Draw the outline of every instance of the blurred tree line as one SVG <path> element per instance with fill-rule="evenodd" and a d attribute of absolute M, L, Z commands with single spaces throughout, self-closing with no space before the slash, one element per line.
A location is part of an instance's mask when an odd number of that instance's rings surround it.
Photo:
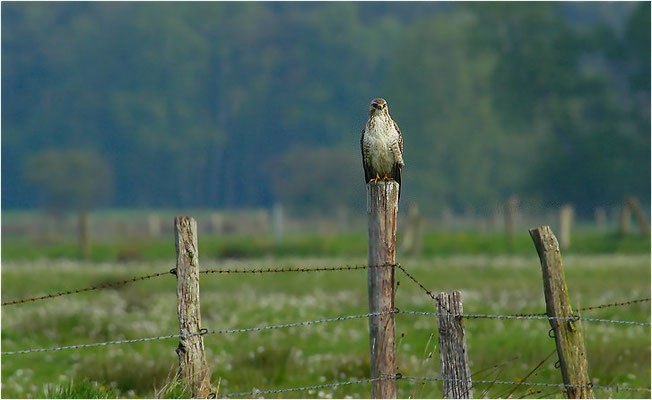
<path fill-rule="evenodd" d="M 580 212 L 590 212 L 594 206 L 618 203 L 626 193 L 650 200 L 650 3 L 486 3 L 472 4 L 450 3 L 3 3 L 2 8 L 2 208 L 31 207 L 41 202 L 33 158 L 55 150 L 85 149 L 111 167 L 113 189 L 103 189 L 105 205 L 123 207 L 235 207 L 268 206 L 278 201 L 305 212 L 364 206 L 364 187 L 358 140 L 371 98 L 387 97 L 392 115 L 404 130 L 405 160 L 403 199 L 420 203 L 426 213 L 444 205 L 459 208 L 483 208 L 515 192 L 544 204 L 574 203 Z"/>

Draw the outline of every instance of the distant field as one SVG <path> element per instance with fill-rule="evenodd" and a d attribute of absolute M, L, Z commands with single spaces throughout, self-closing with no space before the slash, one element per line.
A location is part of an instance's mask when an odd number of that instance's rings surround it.
<path fill-rule="evenodd" d="M 317 384 L 365 377 L 369 374 L 367 320 L 357 320 L 255 333 L 205 336 L 205 342 L 213 383 L 220 386 L 222 393 Z M 153 336 L 178 332 L 174 277 L 169 275 L 115 289 L 81 294 L 2 308 L 2 350 L 9 350 Z M 52 396 L 153 397 L 177 364 L 175 339 L 171 340 L 2 357 L 2 397 L 35 397 Z M 203 325 L 210 329 L 238 328 L 363 313 L 367 312 L 366 275 L 365 271 L 253 275 L 202 275 L 201 286 Z M 522 240 L 523 254 L 446 256 L 401 260 L 403 265 L 433 291 L 461 289 L 467 313 L 512 313 L 544 311 L 540 268 L 535 252 Z M 161 240 L 161 253 L 142 255 L 143 262 L 84 263 L 67 261 L 12 261 L 3 238 L 2 301 L 65 290 L 170 269 L 173 258 L 173 246 Z M 475 379 L 519 380 L 554 349 L 547 321 L 467 320 L 469 355 Z M 570 294 L 575 306 L 586 306 L 650 296 L 650 255 L 573 255 L 564 256 Z M 590 374 L 595 384 L 650 387 L 650 327 L 584 323 Z M 436 343 L 436 322 L 433 318 L 397 314 L 398 370 L 404 375 L 439 376 L 440 366 Z M 363 257 L 256 258 L 225 262 L 215 260 L 209 246 L 201 243 L 201 267 L 300 266 L 363 264 Z M 403 310 L 435 310 L 431 299 L 399 272 L 396 306 Z M 368 383 L 310 392 L 290 392 L 271 397 L 370 397 Z M 650 321 L 649 302 L 631 306 L 593 311 L 584 315 L 593 317 Z M 442 397 L 439 384 L 398 381 L 399 397 Z M 532 382 L 561 382 L 560 372 L 553 367 L 557 357 L 552 357 L 528 380 Z M 519 388 L 512 396 L 564 398 L 562 391 Z M 475 396 L 496 397 L 506 394 L 510 387 L 478 385 Z M 649 397 L 649 393 L 596 391 L 596 397 Z M 332 246 L 358 251 L 359 244 L 348 244 L 342 239 Z M 155 256 L 165 256 L 165 260 L 148 261 Z"/>
<path fill-rule="evenodd" d="M 366 232 L 355 232 L 341 235 L 318 235 L 314 234 L 296 235 L 286 235 L 281 242 L 276 243 L 271 235 L 241 236 L 223 236 L 211 234 L 199 234 L 199 246 L 202 256 L 210 258 L 228 258 L 235 259 L 265 257 L 360 257 L 366 254 Z M 530 237 L 526 232 L 516 236 L 513 246 L 508 246 L 503 235 L 466 232 L 430 232 L 425 234 L 423 240 L 423 256 L 466 254 L 474 255 L 491 254 L 512 254 L 533 255 L 535 251 Z M 174 245 L 172 234 L 159 238 L 137 237 L 126 240 L 115 240 L 95 241 L 92 246 L 91 260 L 96 262 L 174 260 Z M 632 234 L 624 237 L 613 234 L 590 231 L 576 233 L 572 239 L 572 247 L 563 254 L 650 254 L 650 237 Z M 2 260 L 70 259 L 78 257 L 79 251 L 77 243 L 72 239 L 65 239 L 53 244 L 38 244 L 27 238 L 2 237 Z M 402 240 L 399 232 L 399 246 Z"/>

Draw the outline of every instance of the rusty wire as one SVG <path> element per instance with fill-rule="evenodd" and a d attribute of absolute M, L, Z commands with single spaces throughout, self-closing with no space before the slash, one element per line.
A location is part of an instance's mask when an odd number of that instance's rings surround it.
<path fill-rule="evenodd" d="M 0 305 L 5 306 L 14 305 L 43 300 L 69 295 L 91 291 L 122 286 L 131 283 L 150 279 L 169 274 L 171 272 L 160 272 L 158 273 L 132 278 L 120 281 L 110 282 L 75 290 L 65 291 L 39 296 L 32 297 L 4 302 Z"/>
<path fill-rule="evenodd" d="M 216 269 L 200 270 L 199 274 L 239 274 L 276 273 L 299 272 L 322 272 L 339 271 L 362 270 L 374 268 L 385 268 L 398 266 L 391 264 L 386 264 L 382 265 L 360 265 L 329 267 L 318 267 L 314 268 L 298 267 L 276 268 L 258 268 L 226 269 Z"/>

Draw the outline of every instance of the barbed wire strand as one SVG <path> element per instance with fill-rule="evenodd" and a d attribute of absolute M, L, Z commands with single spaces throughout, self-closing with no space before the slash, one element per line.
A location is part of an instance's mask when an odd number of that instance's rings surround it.
<path fill-rule="evenodd" d="M 212 334 L 220 334 L 243 333 L 276 329 L 314 325 L 312 324 L 335 322 L 396 313 L 396 311 L 387 311 L 381 312 L 353 315 L 330 318 L 326 318 L 308 321 L 290 323 L 257 327 L 234 329 L 214 330 L 202 329 L 202 332 L 189 336 Z M 81 348 L 96 347 L 109 345 L 161 340 L 182 336 L 178 334 L 168 335 L 134 339 L 119 340 L 85 344 L 61 346 L 44 348 L 39 348 L 11 351 L 2 351 L 0 354 L 5 355 L 10 355 L 41 352 L 67 350 Z"/>
<path fill-rule="evenodd" d="M 122 286 L 131 283 L 150 279 L 169 274 L 171 272 L 161 272 L 119 281 L 105 283 L 80 289 L 59 292 L 40 296 L 32 297 L 4 302 L 0 305 L 5 306 L 14 305 L 43 300 L 69 295 L 81 293 L 90 291 Z"/>
<path fill-rule="evenodd" d="M 388 314 L 398 314 L 417 315 L 438 316 L 438 313 L 434 312 L 406 310 L 395 309 L 390 311 L 370 313 L 319 319 L 314 320 L 281 324 L 247 328 L 216 330 L 210 331 L 206 329 L 202 329 L 201 335 L 208 334 L 221 334 L 242 333 L 269 330 L 313 325 L 314 324 L 334 322 L 363 318 Z M 54 351 L 119 344 L 159 340 L 177 337 L 181 335 L 166 335 L 144 338 L 100 342 L 96 343 L 21 350 L 15 351 L 6 351 L 0 352 L 0 354 L 7 355 L 50 351 Z M 457 316 L 465 318 L 506 319 L 530 319 L 577 320 L 577 317 L 557 317 L 535 316 L 496 315 L 484 314 L 455 314 L 452 316 Z M 649 322 L 627 321 L 590 318 L 579 318 L 584 321 L 622 324 L 647 325 L 651 324 Z"/>
<path fill-rule="evenodd" d="M 152 337 L 133 339 L 118 340 L 85 344 L 72 345 L 42 348 L 29 349 L 13 351 L 2 351 L 0 354 L 5 355 L 11 355 L 42 352 L 68 350 L 73 349 L 104 346 L 110 345 L 151 341 L 182 337 L 180 334 L 171 334 L 173 335 L 168 335 Z M 193 334 L 188 336 L 194 336 Z"/>
<path fill-rule="evenodd" d="M 651 298 L 642 298 L 619 302 L 610 303 L 593 306 L 585 307 L 574 310 L 577 312 L 589 311 L 599 309 L 603 309 L 631 305 L 644 302 L 650 302 Z M 547 315 L 545 312 L 543 313 L 527 313 L 515 314 L 521 316 L 536 316 Z"/>
<path fill-rule="evenodd" d="M 258 396 L 268 394 L 282 393 L 296 391 L 302 391 L 336 387 L 348 385 L 373 382 L 380 380 L 437 381 L 444 381 L 440 378 L 423 376 L 406 376 L 398 374 L 393 376 L 374 378 L 367 378 L 316 385 L 297 387 L 262 390 L 254 390 L 245 392 L 227 393 L 220 396 L 224 398 L 233 397 L 238 397 L 254 395 Z M 586 387 L 590 387 L 596 389 L 629 391 L 652 392 L 651 388 L 643 388 L 623 386 L 580 385 L 566 385 L 562 383 L 528 382 L 520 382 L 496 380 L 472 380 L 472 383 L 483 384 L 518 385 L 522 386 L 543 387 L 553 387 L 564 388 L 571 387 L 575 388 Z M 455 381 L 460 379 L 449 379 Z"/>
<path fill-rule="evenodd" d="M 595 385 L 591 384 L 587 385 L 568 385 L 561 383 L 533 382 L 521 382 L 498 380 L 472 380 L 472 383 L 483 384 L 493 384 L 510 385 L 531 386 L 555 387 L 566 388 L 589 388 L 605 390 L 637 391 L 642 392 L 652 392 L 652 388 L 646 388 L 622 386 L 615 386 Z M 434 377 L 420 376 L 401 376 L 397 379 L 413 380 L 442 381 L 443 379 Z M 452 378 L 448 380 L 460 380 Z"/>
<path fill-rule="evenodd" d="M 330 388 L 347 385 L 365 383 L 369 383 L 381 380 L 395 380 L 395 377 L 384 377 L 382 378 L 365 378 L 347 381 L 307 386 L 290 388 L 262 390 L 255 390 L 246 392 L 228 393 L 221 396 L 222 398 L 237 397 L 253 395 L 259 395 L 279 393 L 297 391 L 318 390 L 316 389 Z"/>
<path fill-rule="evenodd" d="M 331 267 L 313 267 L 315 268 L 297 267 L 269 268 L 254 268 L 216 269 L 200 270 L 199 274 L 244 274 L 281 273 L 304 272 L 321 272 L 340 271 L 363 270 L 373 268 L 382 268 L 393 267 L 396 265 L 390 264 L 386 264 L 382 265 L 350 265 Z"/>
<path fill-rule="evenodd" d="M 470 319 L 498 319 L 521 320 L 579 320 L 591 322 L 596 322 L 620 324 L 625 324 L 645 326 L 651 325 L 651 322 L 646 322 L 623 320 L 618 320 L 594 318 L 587 318 L 578 316 L 568 317 L 550 317 L 543 315 L 511 315 L 489 314 L 480 314 L 464 313 L 462 314 L 452 314 L 451 316 L 460 317 Z M 421 315 L 438 316 L 439 314 L 435 312 L 423 311 L 400 310 L 396 313 L 402 314 Z"/>

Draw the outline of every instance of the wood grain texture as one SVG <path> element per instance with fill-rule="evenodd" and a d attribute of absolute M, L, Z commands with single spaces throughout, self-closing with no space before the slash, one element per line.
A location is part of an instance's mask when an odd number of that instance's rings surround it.
<path fill-rule="evenodd" d="M 455 291 L 449 294 L 444 292 L 439 294 L 437 306 L 439 329 L 439 338 L 441 369 L 441 376 L 443 384 L 443 398 L 462 399 L 473 398 L 471 375 L 468 360 L 465 332 L 461 317 L 455 316 L 463 313 L 463 308 L 460 291 Z"/>
<path fill-rule="evenodd" d="M 551 317 L 572 317 L 573 313 L 569 298 L 558 241 L 549 226 L 542 226 L 529 231 L 539 256 L 542 270 L 544 291 L 547 313 Z M 562 377 L 565 384 L 580 386 L 589 385 L 588 368 L 581 324 L 581 320 L 548 320 L 554 332 Z M 566 390 L 568 398 L 594 398 L 591 388 L 570 387 Z"/>
<path fill-rule="evenodd" d="M 199 257 L 197 241 L 197 224 L 193 218 L 184 216 L 175 217 L 175 238 L 177 261 L 176 267 L 178 306 L 178 315 L 180 327 L 180 334 L 185 336 L 199 333 L 202 328 L 199 297 Z M 207 398 L 211 391 L 210 378 L 210 372 L 205 358 L 203 340 L 202 336 L 195 335 L 190 337 L 181 337 L 176 351 L 179 358 L 179 367 L 178 376 L 183 380 L 190 390 L 191 395 L 195 398 Z"/>
<path fill-rule="evenodd" d="M 368 283 L 369 309 L 371 313 L 394 311 L 394 271 L 396 243 L 396 229 L 398 206 L 399 184 L 393 181 L 372 183 L 367 184 L 368 240 L 368 264 L 374 266 L 388 266 L 381 268 L 368 268 Z M 370 317 L 370 333 L 371 377 L 375 378 L 396 375 L 395 344 L 395 322 L 393 312 L 384 315 Z M 372 398 L 396 398 L 396 380 L 382 380 L 372 382 Z"/>

